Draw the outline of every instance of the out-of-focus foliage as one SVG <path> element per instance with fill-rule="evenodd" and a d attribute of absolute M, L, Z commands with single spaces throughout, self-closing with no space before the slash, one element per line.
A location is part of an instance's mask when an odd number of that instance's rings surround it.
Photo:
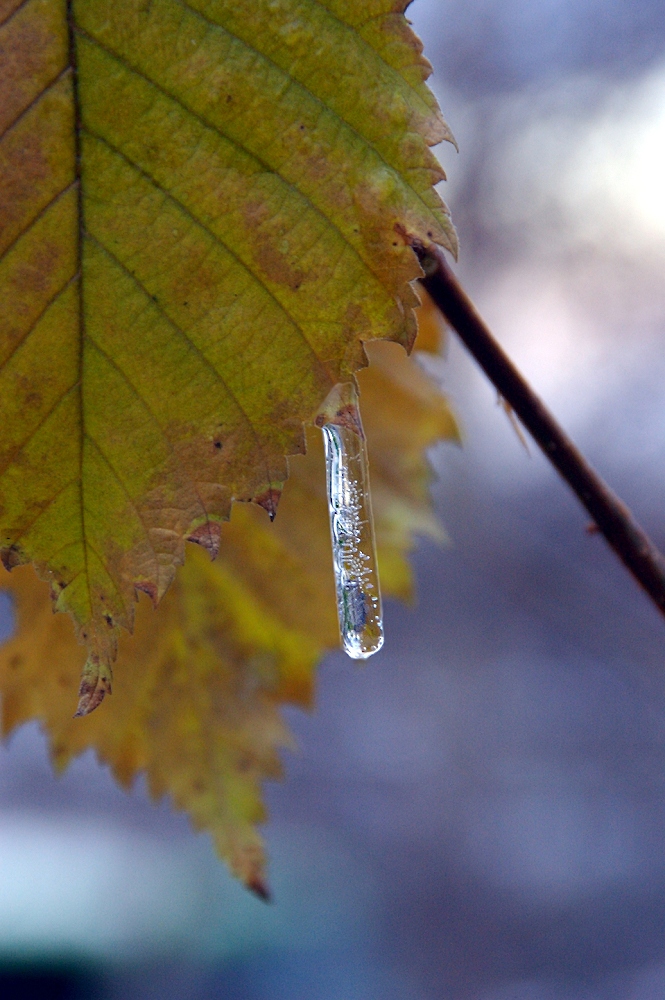
<path fill-rule="evenodd" d="M 145 596 L 139 601 L 134 634 L 120 637 L 114 694 L 101 711 L 83 718 L 71 718 L 85 653 L 69 616 L 53 614 L 47 586 L 26 566 L 1 575 L 0 585 L 13 593 L 17 615 L 17 634 L 0 649 L 0 685 L 4 734 L 29 719 L 40 719 L 49 734 L 57 767 L 92 746 L 124 785 L 145 770 L 153 795 L 169 794 L 177 806 L 188 811 L 196 825 L 211 830 L 218 850 L 241 880 L 260 894 L 266 892 L 262 841 L 254 825 L 264 817 L 260 782 L 280 774 L 279 748 L 289 745 L 289 734 L 279 714 L 280 703 L 311 704 L 314 668 L 325 650 L 339 645 L 320 431 L 309 429 L 307 454 L 290 459 L 290 474 L 274 524 L 257 505 L 235 504 L 230 521 L 222 526 L 219 554 L 214 563 L 200 546 L 190 546 L 186 561 L 157 611 Z M 408 554 L 415 532 L 441 538 L 428 498 L 429 471 L 424 450 L 440 439 L 456 439 L 456 426 L 444 398 L 416 362 L 396 344 L 369 344 L 370 366 L 360 373 L 361 403 L 370 452 L 372 489 L 383 592 L 406 599 L 412 594 Z M 434 350 L 440 334 L 435 319 L 425 307 L 421 347 Z"/>

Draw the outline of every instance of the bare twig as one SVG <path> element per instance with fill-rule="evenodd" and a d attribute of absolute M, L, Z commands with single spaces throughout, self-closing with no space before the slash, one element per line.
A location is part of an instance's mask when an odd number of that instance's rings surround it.
<path fill-rule="evenodd" d="M 423 283 L 429 294 L 498 391 L 518 416 L 545 455 L 574 491 L 612 548 L 661 611 L 665 615 L 665 559 L 636 521 L 626 506 L 590 466 L 500 347 L 452 272 L 440 250 L 415 247 L 425 274 Z"/>

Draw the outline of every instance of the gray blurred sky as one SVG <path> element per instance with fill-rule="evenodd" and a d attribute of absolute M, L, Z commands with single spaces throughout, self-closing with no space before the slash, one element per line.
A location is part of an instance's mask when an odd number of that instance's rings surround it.
<path fill-rule="evenodd" d="M 59 782 L 50 775 L 43 738 L 33 726 L 16 735 L 0 758 L 0 954 L 89 960 L 111 997 L 265 1000 L 661 1000 L 665 987 L 665 625 L 597 537 L 585 533 L 586 517 L 533 447 L 527 457 L 481 374 L 452 338 L 446 362 L 434 366 L 462 421 L 466 446 L 436 450 L 436 503 L 454 544 L 445 551 L 422 545 L 417 554 L 419 605 L 415 611 L 388 604 L 386 649 L 360 670 L 339 653 L 322 666 L 316 714 L 289 713 L 301 750 L 287 759 L 288 783 L 268 788 L 272 819 L 266 828 L 277 904 L 268 909 L 240 891 L 216 862 L 205 838 L 191 834 L 185 819 L 148 803 L 142 787 L 126 797 L 88 755 Z M 444 190 L 461 235 L 460 276 L 499 337 L 569 431 L 665 548 L 665 4 L 551 0 L 417 0 L 409 11 L 436 71 L 432 82 L 461 148 L 439 151 L 451 179 Z M 81 871 L 80 849 L 107 862 Z"/>

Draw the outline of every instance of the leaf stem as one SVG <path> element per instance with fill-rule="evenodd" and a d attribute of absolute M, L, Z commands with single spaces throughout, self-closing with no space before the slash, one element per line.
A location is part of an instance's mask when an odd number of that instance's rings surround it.
<path fill-rule="evenodd" d="M 611 547 L 665 616 L 665 559 L 635 519 L 627 507 L 594 470 L 556 421 L 497 342 L 448 265 L 440 249 L 414 246 L 425 274 L 422 283 L 433 300 L 498 391 L 513 409 L 548 459 L 573 490 Z"/>

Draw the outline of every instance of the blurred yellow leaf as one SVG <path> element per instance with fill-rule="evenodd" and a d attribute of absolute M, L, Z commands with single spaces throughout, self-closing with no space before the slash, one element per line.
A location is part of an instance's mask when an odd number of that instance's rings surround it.
<path fill-rule="evenodd" d="M 111 666 L 121 626 L 131 630 L 137 589 L 160 601 L 171 583 L 189 537 L 215 552 L 233 500 L 254 500 L 273 513 L 287 472 L 286 456 L 304 451 L 304 427 L 332 387 L 364 365 L 363 344 L 380 337 L 411 346 L 415 331 L 412 282 L 421 272 L 410 241 L 455 247 L 454 230 L 434 186 L 444 175 L 428 146 L 451 137 L 425 81 L 430 69 L 403 15 L 407 0 L 56 0 L 0 0 L 0 509 L 0 546 L 7 567 L 30 561 L 51 585 L 57 610 L 69 610 L 90 653 L 84 672 L 80 712 L 90 711 L 111 687 Z"/>
<path fill-rule="evenodd" d="M 278 710 L 280 703 L 311 704 L 314 667 L 325 651 L 339 644 L 332 571 L 321 432 L 309 428 L 307 454 L 290 459 L 290 474 L 275 523 L 257 506 L 236 504 L 230 521 L 222 526 L 220 552 L 214 563 L 202 548 L 191 546 L 185 563 L 157 612 L 145 596 L 139 601 L 134 634 L 120 636 L 115 691 L 102 712 L 72 720 L 72 712 L 85 651 L 77 642 L 70 617 L 52 613 L 48 590 L 28 566 L 1 573 L 0 584 L 15 597 L 17 633 L 0 650 L 3 733 L 30 719 L 39 719 L 49 733 L 54 760 L 59 767 L 90 746 L 125 785 L 140 771 L 145 771 L 153 796 L 167 795 L 213 836 L 217 849 L 244 883 L 260 894 L 266 893 L 264 850 L 255 825 L 264 818 L 260 782 L 280 774 L 279 750 L 290 742 Z M 383 592 L 408 599 L 412 579 L 406 557 L 416 532 L 442 537 L 427 496 L 430 474 L 424 451 L 439 439 L 457 439 L 454 419 L 435 385 L 398 344 L 380 343 L 369 345 L 370 366 L 360 373 L 361 405 L 370 452 L 372 487 Z"/>

